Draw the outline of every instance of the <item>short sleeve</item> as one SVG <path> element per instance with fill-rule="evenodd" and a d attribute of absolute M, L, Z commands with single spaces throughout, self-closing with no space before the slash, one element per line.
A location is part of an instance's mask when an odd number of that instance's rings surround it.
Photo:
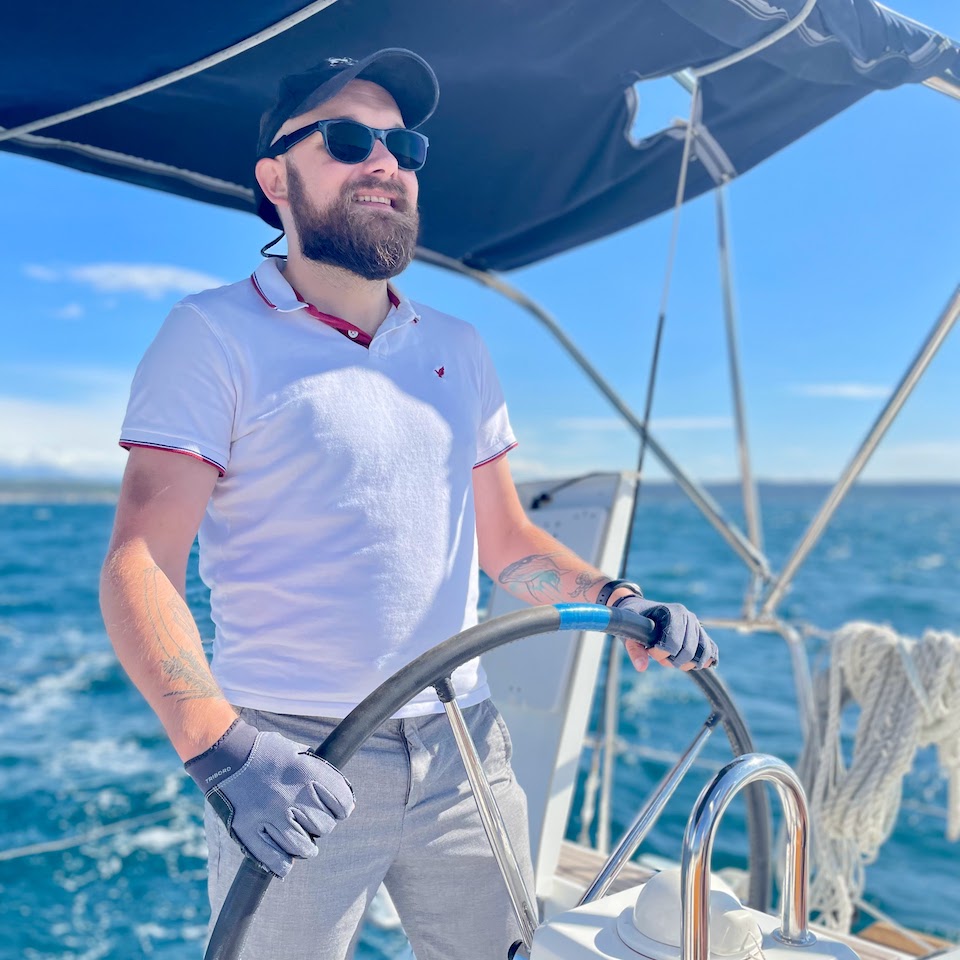
<path fill-rule="evenodd" d="M 510 424 L 507 408 L 501 385 L 488 350 L 478 333 L 476 339 L 478 355 L 480 392 L 480 419 L 477 442 L 476 468 L 497 458 L 517 445 L 517 441 Z"/>
<path fill-rule="evenodd" d="M 181 302 L 174 307 L 146 352 L 134 375 L 128 406 L 121 430 L 120 444 L 127 448 L 141 446 L 165 449 L 197 457 L 214 465 L 223 476 L 228 465 L 237 401 L 237 389 L 224 346 L 202 313 L 188 302 Z"/>

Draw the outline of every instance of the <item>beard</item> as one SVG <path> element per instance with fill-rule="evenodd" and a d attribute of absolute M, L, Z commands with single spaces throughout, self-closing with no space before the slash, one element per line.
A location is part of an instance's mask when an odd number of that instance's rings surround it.
<path fill-rule="evenodd" d="M 344 269 L 367 280 L 382 280 L 391 278 L 402 272 L 413 259 L 419 230 L 419 216 L 416 208 L 411 209 L 404 190 L 399 184 L 385 185 L 383 181 L 371 178 L 354 182 L 324 210 L 318 210 L 307 196 L 302 178 L 292 165 L 288 170 L 288 196 L 291 214 L 298 234 L 302 254 L 306 259 Z M 364 209 L 353 198 L 365 189 L 390 194 L 394 205 L 390 210 Z"/>

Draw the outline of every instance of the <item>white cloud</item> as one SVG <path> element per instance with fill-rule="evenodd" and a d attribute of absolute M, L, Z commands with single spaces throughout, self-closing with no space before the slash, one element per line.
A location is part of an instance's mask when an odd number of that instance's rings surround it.
<path fill-rule="evenodd" d="M 511 473 L 515 479 L 520 480 L 531 479 L 554 475 L 558 472 L 555 466 L 550 464 L 548 460 L 520 456 L 515 453 L 510 453 L 509 460 Z"/>
<path fill-rule="evenodd" d="M 792 392 L 803 396 L 823 398 L 857 399 L 876 399 L 888 397 L 891 391 L 889 387 L 874 384 L 856 383 L 837 383 L 833 384 L 814 384 L 796 385 L 792 388 Z"/>
<path fill-rule="evenodd" d="M 687 430 L 728 430 L 733 428 L 733 420 L 729 417 L 675 417 L 673 418 L 653 418 L 651 425 L 652 431 Z"/>
<path fill-rule="evenodd" d="M 26 264 L 22 270 L 28 277 L 45 282 L 74 282 L 89 286 L 102 293 L 137 293 L 155 301 L 169 294 L 187 294 L 212 287 L 224 285 L 225 281 L 214 276 L 186 268 L 162 264 L 128 264 L 108 262 L 69 267 L 57 268 L 36 264 Z"/>
<path fill-rule="evenodd" d="M 960 441 L 950 439 L 941 441 L 928 440 L 886 444 L 881 443 L 865 469 L 864 476 L 870 479 L 897 480 L 922 480 L 948 482 L 956 482 L 960 475 Z"/>
<path fill-rule="evenodd" d="M 63 403 L 34 402 L 12 397 L 0 397 L 0 466 L 23 470 L 53 470 L 83 478 L 119 478 L 127 456 L 117 443 L 126 397 L 118 396 L 112 400 L 104 399 Z"/>
<path fill-rule="evenodd" d="M 44 384 L 55 385 L 57 395 L 68 399 L 36 400 L 14 395 L 0 395 L 0 467 L 27 472 L 59 472 L 80 478 L 111 479 L 120 478 L 127 455 L 118 445 L 119 430 L 127 403 L 131 371 L 83 365 L 19 365 L 15 367 L 0 365 L 0 383 L 9 382 L 11 371 Z"/>
<path fill-rule="evenodd" d="M 74 320 L 82 318 L 85 314 L 85 309 L 80 303 L 72 302 L 53 312 L 53 316 L 58 319 L 67 320 Z"/>
<path fill-rule="evenodd" d="M 34 264 L 26 264 L 23 269 L 24 274 L 30 278 L 46 282 L 52 282 L 57 280 L 60 276 L 58 272 L 48 267 Z"/>
<path fill-rule="evenodd" d="M 653 432 L 676 430 L 727 430 L 732 428 L 733 423 L 730 417 L 666 417 L 652 419 L 651 428 Z M 595 432 L 617 432 L 622 431 L 634 433 L 633 428 L 620 418 L 610 417 L 574 417 L 559 420 L 556 425 L 563 430 L 579 430 Z"/>
<path fill-rule="evenodd" d="M 562 430 L 571 430 L 597 432 L 613 432 L 628 431 L 633 432 L 632 428 L 620 417 L 571 417 L 559 419 L 556 423 L 557 427 Z"/>

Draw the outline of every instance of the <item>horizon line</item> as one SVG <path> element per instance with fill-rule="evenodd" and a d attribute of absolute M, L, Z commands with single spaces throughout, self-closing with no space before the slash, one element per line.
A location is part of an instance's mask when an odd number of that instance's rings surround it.
<path fill-rule="evenodd" d="M 119 490 L 121 485 L 121 477 L 94 477 L 63 475 L 17 475 L 0 473 L 0 487 L 19 486 L 39 486 L 108 487 Z M 868 478 L 854 480 L 854 485 L 945 486 L 960 486 L 960 479 L 926 478 Z M 759 477 L 755 479 L 756 485 L 802 485 L 835 486 L 837 482 L 836 478 L 772 477 Z M 588 475 L 630 473 L 635 471 L 600 470 L 579 474 L 547 475 L 529 478 L 523 477 L 515 480 L 517 485 L 531 483 L 553 483 Z M 742 486 L 740 478 L 717 477 L 713 478 L 695 478 L 698 484 L 716 486 Z M 644 478 L 640 486 L 679 486 L 678 481 L 670 477 L 659 477 L 651 479 Z"/>

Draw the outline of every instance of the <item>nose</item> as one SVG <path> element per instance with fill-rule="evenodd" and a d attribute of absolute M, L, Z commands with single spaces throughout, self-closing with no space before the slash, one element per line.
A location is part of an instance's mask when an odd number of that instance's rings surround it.
<path fill-rule="evenodd" d="M 370 155 L 364 163 L 365 167 L 371 172 L 378 172 L 393 176 L 399 172 L 399 166 L 397 161 L 379 138 L 375 142 Z"/>

